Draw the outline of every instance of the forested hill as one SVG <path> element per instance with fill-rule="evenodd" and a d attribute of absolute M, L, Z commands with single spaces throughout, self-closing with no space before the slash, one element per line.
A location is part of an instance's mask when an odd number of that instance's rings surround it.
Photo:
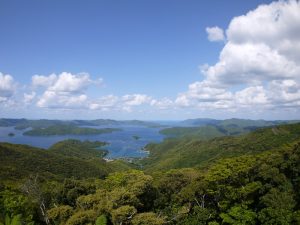
<path fill-rule="evenodd" d="M 299 123 L 300 121 L 294 120 L 287 121 L 285 120 L 268 121 L 264 120 L 234 119 L 217 120 L 211 119 L 192 119 L 183 121 L 178 123 L 173 127 L 166 128 L 161 130 L 160 133 L 166 135 L 166 137 L 190 137 L 197 138 L 203 140 L 211 139 L 211 138 L 223 136 L 238 135 L 248 133 L 262 127 L 268 127 L 286 124 L 290 124 Z"/>
<path fill-rule="evenodd" d="M 160 126 L 158 123 L 146 121 L 134 120 L 122 120 L 122 121 L 107 119 L 85 120 L 51 120 L 43 119 L 37 120 L 17 119 L 1 118 L 0 121 L 0 127 L 6 127 L 13 126 L 17 129 L 21 129 L 19 130 L 25 129 L 30 127 L 33 128 L 46 128 L 52 126 L 63 126 L 61 125 L 68 126 L 121 126 L 123 125 L 140 126 L 156 127 Z"/>
<path fill-rule="evenodd" d="M 1 166 L 0 175 L 1 180 L 13 179 L 16 180 L 25 178 L 32 174 L 39 174 L 51 179 L 56 178 L 75 177 L 79 178 L 96 177 L 105 177 L 110 171 L 105 165 L 105 161 L 101 159 L 96 159 L 93 161 L 88 161 L 78 158 L 68 157 L 45 150 L 23 145 L 10 144 L 6 143 L 0 143 L 0 162 Z"/>
<path fill-rule="evenodd" d="M 145 148 L 150 151 L 149 157 L 141 161 L 145 169 L 150 171 L 163 170 L 167 170 L 175 168 L 194 167 L 196 166 L 203 167 L 217 160 L 217 159 L 243 155 L 248 154 L 253 154 L 282 147 L 282 146 L 291 144 L 300 139 L 300 123 L 296 124 L 282 125 L 259 129 L 252 132 L 251 133 L 238 136 L 232 136 L 220 137 L 207 140 L 202 140 L 196 137 L 192 138 L 183 138 L 167 139 L 158 144 L 150 144 Z"/>
<path fill-rule="evenodd" d="M 111 172 L 117 171 L 119 167 L 128 169 L 127 164 L 118 161 L 111 164 L 102 159 L 107 154 L 107 150 L 96 150 L 95 147 L 105 146 L 105 143 L 101 142 L 90 142 L 88 141 L 82 142 L 75 140 L 66 140 L 55 144 L 47 150 L 24 145 L 4 143 L 0 143 L 0 181 L 14 181 L 18 182 L 29 177 L 32 174 L 38 174 L 45 179 L 50 179 L 61 180 L 67 178 L 75 178 L 79 179 L 88 178 L 102 178 L 106 176 Z"/>
<path fill-rule="evenodd" d="M 300 124 L 291 124 L 259 129 L 246 135 L 221 137 L 201 141 L 196 139 L 184 138 L 166 140 L 162 143 L 148 146 L 151 152 L 150 157 L 144 160 L 144 171 L 132 170 L 133 165 L 116 161 L 110 163 L 103 161 L 102 156 L 95 152 L 95 147 L 105 143 L 82 142 L 70 140 L 55 144 L 48 150 L 34 148 L 29 146 L 4 143 L 0 143 L 0 224 L 19 225 L 26 224 L 35 225 L 91 225 L 177 225 L 262 224 L 300 224 Z"/>
<path fill-rule="evenodd" d="M 140 171 L 132 170 L 109 174 L 105 179 L 91 179 L 81 180 L 67 179 L 63 182 L 57 182 L 50 179 L 42 181 L 31 176 L 21 187 L 10 188 L 0 187 L 0 222 L 11 221 L 18 225 L 25 224 L 47 224 L 86 225 L 90 224 L 97 225 L 118 225 L 122 224 L 133 225 L 189 225 L 248 224 L 252 225 L 257 224 L 300 224 L 300 196 L 299 192 L 300 178 L 300 143 L 287 145 L 282 149 L 266 151 L 262 153 L 221 159 L 204 170 L 189 168 L 165 172 L 157 171 L 150 176 Z"/>
<path fill-rule="evenodd" d="M 110 128 L 105 128 L 99 129 L 83 127 L 79 127 L 72 125 L 54 125 L 44 128 L 33 128 L 32 130 L 26 131 L 22 134 L 24 135 L 35 136 L 42 136 L 61 135 L 83 135 L 100 134 L 111 133 L 115 131 L 119 131 L 122 129 Z"/>

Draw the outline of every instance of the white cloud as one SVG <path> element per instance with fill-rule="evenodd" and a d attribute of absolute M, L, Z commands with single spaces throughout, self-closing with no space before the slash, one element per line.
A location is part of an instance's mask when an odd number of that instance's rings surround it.
<path fill-rule="evenodd" d="M 212 42 L 219 41 L 224 41 L 225 38 L 224 35 L 223 29 L 220 28 L 216 26 L 214 27 L 208 27 L 207 26 L 206 31 L 208 35 L 208 40 Z"/>
<path fill-rule="evenodd" d="M 146 103 L 150 103 L 152 98 L 146 95 L 140 94 L 134 94 L 130 95 L 126 95 L 122 96 L 122 101 L 125 106 L 136 106 L 141 105 Z"/>
<path fill-rule="evenodd" d="M 292 108 L 299 110 L 300 102 L 300 68 L 300 2 L 295 0 L 274 2 L 268 5 L 262 5 L 244 15 L 233 18 L 226 32 L 227 39 L 216 64 L 211 66 L 206 65 L 202 67 L 202 72 L 205 76 L 203 80 L 190 84 L 187 91 L 178 95 L 175 102 L 178 106 L 185 107 L 192 107 L 212 109 L 215 108 L 225 108 L 238 110 L 246 107 L 255 111 L 258 107 L 266 109 L 283 107 Z M 211 41 L 219 39 L 213 37 L 213 33 L 218 33 L 217 29 L 212 29 L 206 28 L 207 32 Z"/>
<path fill-rule="evenodd" d="M 96 84 L 103 80 L 91 80 L 89 74 L 85 73 L 77 74 L 73 74 L 64 72 L 58 75 L 52 74 L 48 76 L 36 75 L 32 77 L 32 85 L 35 87 L 42 87 L 46 88 L 43 94 L 39 98 L 37 105 L 38 107 L 49 108 L 64 108 L 62 109 L 73 108 L 88 107 L 88 100 L 87 96 L 85 92 L 89 85 Z"/>
<path fill-rule="evenodd" d="M 16 90 L 16 84 L 12 76 L 8 74 L 2 74 L 0 71 L 0 102 L 4 102 L 9 100 L 12 97 Z"/>
<path fill-rule="evenodd" d="M 300 84 L 294 80 L 289 80 L 281 81 L 275 80 L 270 83 L 269 86 L 270 93 L 269 94 L 270 98 L 274 104 L 274 107 L 299 107 L 300 105 Z"/>
<path fill-rule="evenodd" d="M 84 94 L 76 95 L 72 95 L 69 93 L 59 93 L 52 91 L 48 90 L 44 92 L 44 93 L 41 97 L 37 103 L 38 108 L 39 107 L 46 108 L 59 108 L 63 109 L 78 108 L 86 108 L 87 106 L 87 96 Z"/>
<path fill-rule="evenodd" d="M 36 93 L 34 92 L 30 92 L 32 93 L 24 93 L 23 95 L 24 99 L 24 103 L 27 104 L 33 103 L 32 102 L 34 99 L 36 95 Z"/>
<path fill-rule="evenodd" d="M 119 104 L 119 98 L 117 96 L 111 95 L 107 95 L 109 96 L 103 96 L 96 100 L 90 103 L 89 108 L 93 110 L 99 110 L 106 111 L 115 109 Z"/>
<path fill-rule="evenodd" d="M 154 106 L 160 109 L 168 109 L 173 106 L 174 106 L 174 102 L 168 98 L 164 98 L 159 100 L 155 99 L 151 100 L 150 105 L 153 106 Z"/>
<path fill-rule="evenodd" d="M 252 87 L 248 87 L 242 90 L 235 93 L 235 97 L 236 103 L 238 106 L 239 107 L 245 107 L 243 106 L 250 107 L 254 107 L 259 105 L 268 106 L 269 103 L 267 95 L 267 91 L 261 86 L 256 86 Z"/>
<path fill-rule="evenodd" d="M 87 88 L 89 84 L 93 83 L 92 82 L 89 76 L 89 74 L 78 74 L 74 75 L 70 73 L 64 72 L 60 74 L 57 79 L 53 85 L 48 87 L 48 91 L 49 90 L 56 92 L 67 92 L 72 93 L 81 92 Z"/>
<path fill-rule="evenodd" d="M 37 75 L 32 76 L 32 83 L 33 87 L 48 87 L 54 84 L 57 79 L 57 75 L 55 74 L 50 74 L 49 76 Z"/>

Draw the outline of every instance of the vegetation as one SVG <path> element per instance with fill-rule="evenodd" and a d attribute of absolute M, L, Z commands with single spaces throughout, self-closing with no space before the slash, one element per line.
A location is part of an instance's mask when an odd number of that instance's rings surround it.
<path fill-rule="evenodd" d="M 168 137 L 189 137 L 198 138 L 198 140 L 207 140 L 216 137 L 236 135 L 244 134 L 253 131 L 262 127 L 269 127 L 278 125 L 283 124 L 291 124 L 299 122 L 297 121 L 274 121 L 256 120 L 234 119 L 221 120 L 207 119 L 192 119 L 186 120 L 181 122 L 180 125 L 185 125 L 185 126 L 166 128 L 161 130 L 160 133 L 165 135 Z"/>
<path fill-rule="evenodd" d="M 108 164 L 92 152 L 94 147 L 104 143 L 81 142 L 70 140 L 54 145 L 48 151 L 23 145 L 0 143 L 0 224 L 29 224 L 78 225 L 84 224 L 103 225 L 107 224 L 120 225 L 151 225 L 176 224 L 180 225 L 255 224 L 300 224 L 300 195 L 299 191 L 300 181 L 300 124 L 292 124 L 260 129 L 250 133 L 239 136 L 220 137 L 209 140 L 198 140 L 194 138 L 169 139 L 160 144 L 149 146 L 152 155 L 143 163 L 145 171 L 134 169 L 127 163 L 116 160 Z M 163 171 L 163 166 L 167 166 L 168 171 Z"/>
<path fill-rule="evenodd" d="M 2 118 L 1 120 L 0 118 L 0 127 L 6 127 L 13 126 L 17 129 L 22 130 L 28 128 L 45 128 L 50 126 L 63 125 L 84 126 L 120 126 L 124 125 L 139 126 L 155 127 L 159 127 L 161 126 L 157 123 L 145 121 L 135 120 L 129 120 L 119 121 L 107 119 L 87 120 L 69 120 L 65 121 L 59 120 L 48 120 L 44 119 L 38 120 L 16 119 L 6 119 Z"/>
<path fill-rule="evenodd" d="M 70 139 L 68 140 L 62 141 L 55 144 L 51 146 L 48 150 L 53 153 L 59 154 L 68 157 L 73 157 L 83 159 L 101 158 L 105 157 L 108 153 L 108 151 L 107 150 L 99 149 L 102 147 L 106 145 L 108 143 L 97 141 L 96 142 L 86 141 L 82 142 L 78 140 Z"/>
<path fill-rule="evenodd" d="M 196 137 L 188 138 L 167 139 L 159 144 L 150 144 L 145 148 L 150 151 L 150 155 L 141 162 L 144 168 L 149 171 L 162 170 L 167 170 L 176 168 L 195 167 L 193 166 L 204 167 L 212 163 L 221 158 L 238 156 L 248 154 L 254 154 L 269 150 L 278 148 L 298 140 L 300 141 L 300 124 L 291 124 L 287 125 L 283 125 L 269 128 L 262 128 L 248 134 L 237 136 L 220 137 L 207 140 L 202 140 Z"/>
<path fill-rule="evenodd" d="M 57 179 L 70 178 L 72 177 L 77 178 L 100 177 L 105 177 L 108 173 L 112 171 L 106 164 L 106 162 L 101 158 L 95 158 L 87 160 L 76 157 L 69 157 L 54 152 L 29 146 L 5 143 L 0 143 L 0 163 L 1 167 L 0 174 L 0 178 L 2 181 L 9 180 L 17 181 L 22 180 L 33 174 L 39 174 L 46 179 Z"/>
<path fill-rule="evenodd" d="M 215 137 L 219 137 L 227 135 L 227 131 L 225 130 L 226 131 L 221 130 L 216 127 L 212 126 L 205 126 L 201 127 L 179 127 L 167 128 L 160 131 L 160 133 L 167 136 L 168 137 L 177 137 L 175 138 L 182 137 L 196 137 L 201 140 L 207 140 Z"/>
<path fill-rule="evenodd" d="M 75 135 L 82 135 L 99 134 L 110 133 L 116 131 L 120 131 L 120 129 L 114 128 L 107 128 L 99 129 L 83 127 L 79 127 L 72 125 L 55 125 L 44 128 L 35 128 L 31 130 L 27 131 L 23 133 L 24 135 L 35 136 L 40 136 L 59 135 L 70 135 L 68 134 Z"/>

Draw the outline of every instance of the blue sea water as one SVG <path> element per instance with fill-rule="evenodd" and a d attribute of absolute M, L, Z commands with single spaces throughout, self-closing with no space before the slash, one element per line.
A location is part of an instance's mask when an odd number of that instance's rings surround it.
<path fill-rule="evenodd" d="M 152 128 L 141 126 L 110 126 L 108 127 L 115 128 L 119 128 L 123 130 L 110 133 L 90 135 L 62 135 L 44 136 L 40 137 L 36 136 L 29 136 L 23 135 L 24 130 L 22 131 L 13 129 L 15 127 L 0 127 L 0 142 L 8 142 L 18 144 L 25 144 L 33 146 L 47 149 L 52 145 L 57 142 L 68 139 L 73 139 L 95 141 L 104 141 L 110 144 L 102 148 L 109 151 L 108 158 L 133 157 L 143 157 L 147 156 L 147 152 L 143 151 L 144 146 L 149 143 L 157 143 L 163 140 L 164 136 L 159 133 L 160 128 Z M 108 126 L 97 126 L 98 127 L 93 126 L 93 128 L 107 128 Z M 16 136 L 8 136 L 9 133 L 14 133 Z M 137 136 L 140 137 L 137 141 L 133 136 Z"/>

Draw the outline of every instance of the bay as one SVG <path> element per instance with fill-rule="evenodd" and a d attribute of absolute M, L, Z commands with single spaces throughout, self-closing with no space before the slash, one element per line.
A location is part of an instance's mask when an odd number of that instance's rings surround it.
<path fill-rule="evenodd" d="M 0 127 L 0 142 L 8 142 L 16 144 L 25 144 L 37 147 L 46 149 L 57 142 L 62 141 L 68 139 L 77 139 L 83 141 L 87 140 L 92 141 L 102 141 L 110 143 L 102 148 L 110 151 L 106 158 L 110 158 L 139 157 L 143 157 L 147 156 L 147 152 L 143 151 L 143 147 L 149 143 L 157 143 L 163 140 L 164 136 L 159 133 L 160 128 L 154 128 L 142 126 L 90 126 L 93 128 L 118 128 L 123 129 L 119 131 L 115 131 L 111 133 L 100 134 L 86 135 L 64 135 L 42 136 L 28 136 L 22 134 L 27 130 L 15 130 L 14 127 Z M 15 136 L 9 136 L 9 133 L 13 133 Z M 133 137 L 137 136 L 138 138 Z"/>

